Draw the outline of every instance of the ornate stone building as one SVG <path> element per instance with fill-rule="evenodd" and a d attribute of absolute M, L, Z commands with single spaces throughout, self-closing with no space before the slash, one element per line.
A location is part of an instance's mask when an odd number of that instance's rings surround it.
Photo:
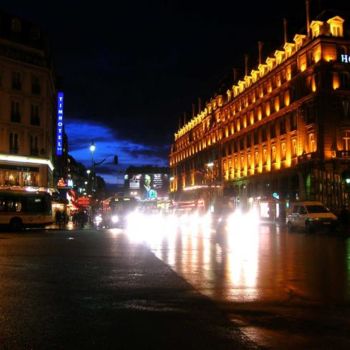
<path fill-rule="evenodd" d="M 345 30 L 345 19 L 333 13 L 325 12 L 308 25 L 306 34 L 296 34 L 291 42 L 285 42 L 282 48 L 277 50 L 230 88 L 226 94 L 214 97 L 207 103 L 205 108 L 177 131 L 170 155 L 171 191 L 175 196 L 185 190 L 210 192 L 210 198 L 228 195 L 241 204 L 274 198 L 279 201 L 302 199 L 320 200 L 333 209 L 349 203 L 348 186 L 350 179 L 350 42 Z"/>
<path fill-rule="evenodd" d="M 0 12 L 0 188 L 6 186 L 18 186 L 22 187 L 29 186 L 48 188 L 53 186 L 53 153 L 54 127 L 56 93 L 52 66 L 44 36 L 38 27 L 34 24 L 11 15 Z"/>

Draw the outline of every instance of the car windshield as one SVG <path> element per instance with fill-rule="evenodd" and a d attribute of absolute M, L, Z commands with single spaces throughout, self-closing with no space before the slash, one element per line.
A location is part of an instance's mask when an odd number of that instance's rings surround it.
<path fill-rule="evenodd" d="M 326 213 L 330 211 L 325 207 L 321 205 L 307 205 L 306 207 L 308 212 L 311 213 Z"/>

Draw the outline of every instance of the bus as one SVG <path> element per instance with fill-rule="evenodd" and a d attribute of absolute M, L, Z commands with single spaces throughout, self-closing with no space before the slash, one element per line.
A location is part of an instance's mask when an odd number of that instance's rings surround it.
<path fill-rule="evenodd" d="M 9 227 L 13 231 L 19 231 L 24 228 L 29 227 L 44 227 L 53 223 L 52 208 L 52 203 L 50 194 L 46 192 L 32 192 L 16 190 L 0 190 L 0 225 Z"/>

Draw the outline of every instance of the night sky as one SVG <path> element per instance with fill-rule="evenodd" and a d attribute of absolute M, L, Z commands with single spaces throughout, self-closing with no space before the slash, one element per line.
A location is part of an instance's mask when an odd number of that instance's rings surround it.
<path fill-rule="evenodd" d="M 0 6 L 3 10 L 37 23 L 48 35 L 57 72 L 61 76 L 65 98 L 65 118 L 70 154 L 87 166 L 91 166 L 90 142 L 94 141 L 97 147 L 94 157 L 96 163 L 106 158 L 105 162 L 98 167 L 97 172 L 109 183 L 116 183 L 123 169 L 129 165 L 151 165 L 167 166 L 170 146 L 176 131 L 186 112 L 188 120 L 192 114 L 193 105 L 197 114 L 199 98 L 202 106 L 217 93 L 224 92 L 233 84 L 233 68 L 238 69 L 240 78 L 244 71 L 244 54 L 249 54 L 249 69 L 256 67 L 258 54 L 257 41 L 264 41 L 264 59 L 283 45 L 283 17 L 288 19 L 289 40 L 298 32 L 305 33 L 305 0 L 276 2 L 266 1 L 255 4 L 250 1 L 156 1 L 126 1 L 120 2 L 100 1 L 90 4 L 85 1 L 61 1 L 57 2 L 2 0 Z M 310 6 L 311 21 L 324 8 L 350 10 L 348 1 L 311 1 Z M 113 157 L 119 155 L 120 166 L 112 165 Z"/>

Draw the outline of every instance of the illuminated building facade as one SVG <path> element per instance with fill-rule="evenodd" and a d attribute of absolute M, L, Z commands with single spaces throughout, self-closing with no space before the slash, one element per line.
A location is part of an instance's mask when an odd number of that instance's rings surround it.
<path fill-rule="evenodd" d="M 217 196 L 231 196 L 241 203 L 274 197 L 281 201 L 301 199 L 320 200 L 333 209 L 349 203 L 348 186 L 350 175 L 350 41 L 346 34 L 344 17 L 324 12 L 320 18 L 311 22 L 308 27 L 308 34 L 296 34 L 291 42 L 285 42 L 283 46 L 235 84 L 223 95 L 216 96 L 207 103 L 204 109 L 176 132 L 170 155 L 171 182 L 170 189 L 173 194 L 197 188 L 209 188 Z"/>
<path fill-rule="evenodd" d="M 53 140 L 54 136 L 53 127 L 56 95 L 51 62 L 47 51 L 45 39 L 40 30 L 36 25 L 12 15 L 0 12 L 0 188 L 9 186 L 24 187 L 28 186 L 49 188 L 53 186 Z"/>

